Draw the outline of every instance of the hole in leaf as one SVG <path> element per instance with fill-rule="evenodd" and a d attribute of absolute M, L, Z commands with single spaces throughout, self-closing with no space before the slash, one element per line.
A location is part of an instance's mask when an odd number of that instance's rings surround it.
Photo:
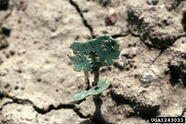
<path fill-rule="evenodd" d="M 100 88 L 100 86 L 96 86 L 95 89 L 96 90 Z"/>

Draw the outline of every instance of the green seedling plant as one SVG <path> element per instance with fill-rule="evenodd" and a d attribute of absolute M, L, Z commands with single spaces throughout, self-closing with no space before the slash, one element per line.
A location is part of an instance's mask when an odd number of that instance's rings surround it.
<path fill-rule="evenodd" d="M 69 57 L 72 61 L 74 65 L 73 64 L 73 69 L 78 72 L 82 71 L 81 70 L 85 72 L 85 73 L 87 77 L 88 71 L 92 71 L 94 75 L 94 80 L 92 86 L 93 87 L 88 90 L 84 90 L 74 95 L 71 101 L 71 102 L 75 102 L 83 99 L 87 97 L 93 95 L 91 96 L 97 95 L 101 93 L 106 89 L 109 87 L 109 83 L 105 80 L 100 81 L 99 78 L 99 71 L 101 67 L 106 66 L 112 65 L 114 63 L 114 59 L 118 58 L 118 57 L 120 53 L 119 49 L 119 45 L 116 40 L 111 37 L 107 35 L 102 35 L 104 36 L 100 36 L 95 39 L 85 42 L 73 42 L 70 46 L 70 47 L 73 51 L 74 55 Z"/>

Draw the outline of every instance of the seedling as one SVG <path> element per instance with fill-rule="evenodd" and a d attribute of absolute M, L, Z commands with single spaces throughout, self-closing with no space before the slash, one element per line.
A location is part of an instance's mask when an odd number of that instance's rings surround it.
<path fill-rule="evenodd" d="M 111 37 L 107 35 L 103 35 L 105 36 L 100 36 L 95 39 L 85 42 L 75 42 L 71 44 L 70 48 L 74 49 L 73 50 L 74 56 L 69 56 L 71 60 L 72 60 L 74 64 L 73 69 L 78 72 L 82 71 L 81 70 L 85 72 L 86 76 L 88 73 L 88 71 L 92 71 L 94 75 L 94 79 L 93 86 L 91 89 L 82 91 L 74 95 L 73 99 L 72 97 L 72 102 L 81 100 L 91 95 L 96 95 L 101 93 L 106 89 L 108 88 L 109 84 L 106 80 L 102 81 L 99 81 L 99 72 L 100 68 L 104 66 L 108 66 L 113 64 L 113 60 L 117 58 L 118 57 L 120 53 L 119 49 L 119 45 L 116 41 L 116 40 Z"/>

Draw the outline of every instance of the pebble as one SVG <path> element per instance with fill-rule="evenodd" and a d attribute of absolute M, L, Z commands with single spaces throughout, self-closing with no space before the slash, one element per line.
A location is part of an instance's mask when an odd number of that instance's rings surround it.
<path fill-rule="evenodd" d="M 121 62 L 123 62 L 123 67 L 126 63 L 127 59 L 125 56 L 121 55 Z"/>
<path fill-rule="evenodd" d="M 107 16 L 106 15 L 105 21 L 106 25 L 114 25 L 117 21 L 117 14 L 115 10 L 113 9 L 112 8 Z"/>
<path fill-rule="evenodd" d="M 145 75 L 141 76 L 142 77 L 138 80 L 141 82 L 142 86 L 144 86 L 146 88 L 150 86 L 150 84 L 154 79 L 152 75 Z"/>

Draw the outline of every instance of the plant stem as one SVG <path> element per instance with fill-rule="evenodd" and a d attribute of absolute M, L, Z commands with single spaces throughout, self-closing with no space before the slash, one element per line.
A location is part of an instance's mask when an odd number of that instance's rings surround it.
<path fill-rule="evenodd" d="M 94 82 L 93 86 L 96 86 L 99 81 L 99 67 L 94 67 L 93 71 L 94 73 Z"/>
<path fill-rule="evenodd" d="M 89 76 L 87 71 L 84 71 L 85 79 L 85 81 L 87 85 L 87 90 L 90 89 L 90 85 Z"/>
<path fill-rule="evenodd" d="M 92 52 L 91 55 L 93 65 L 93 69 L 92 70 L 94 74 L 94 81 L 93 86 L 96 86 L 99 81 L 99 71 L 100 67 L 98 65 L 96 57 L 96 52 Z"/>

